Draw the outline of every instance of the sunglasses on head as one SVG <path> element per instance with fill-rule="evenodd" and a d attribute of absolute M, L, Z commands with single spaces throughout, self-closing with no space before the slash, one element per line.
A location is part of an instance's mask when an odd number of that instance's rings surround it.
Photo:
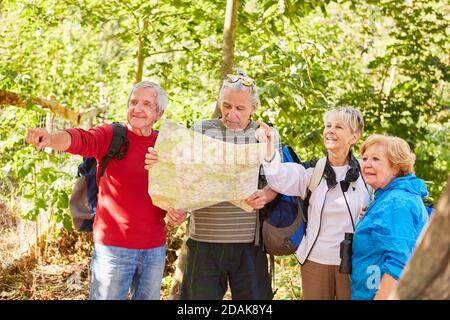
<path fill-rule="evenodd" d="M 255 83 L 254 79 L 240 75 L 236 75 L 228 74 L 227 77 L 227 81 L 231 83 L 234 83 L 240 80 L 243 85 L 247 86 L 251 86 L 255 84 Z"/>

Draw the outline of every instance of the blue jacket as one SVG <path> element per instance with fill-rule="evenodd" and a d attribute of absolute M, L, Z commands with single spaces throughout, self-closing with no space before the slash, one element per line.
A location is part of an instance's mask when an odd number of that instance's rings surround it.
<path fill-rule="evenodd" d="M 385 273 L 391 275 L 397 281 L 402 271 L 412 254 L 417 240 L 424 226 L 428 220 L 428 215 L 422 200 L 428 193 L 427 188 L 423 180 L 419 179 L 413 174 L 394 179 L 385 189 L 377 189 L 373 200 L 356 226 L 353 242 L 352 269 L 351 279 L 352 293 L 352 299 L 373 299 L 378 289 L 380 281 Z"/>

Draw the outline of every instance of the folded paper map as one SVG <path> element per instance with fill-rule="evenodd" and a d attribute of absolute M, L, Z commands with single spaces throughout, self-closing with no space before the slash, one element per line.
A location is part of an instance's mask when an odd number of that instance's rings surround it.
<path fill-rule="evenodd" d="M 249 212 L 253 210 L 244 200 L 257 190 L 259 171 L 260 166 L 266 151 L 266 143 L 235 144 L 221 141 L 183 127 L 170 120 L 165 120 L 159 132 L 155 148 L 158 153 L 158 161 L 149 171 L 149 186 L 148 190 L 154 204 L 167 211 L 169 207 L 177 209 L 194 210 L 206 207 L 225 201 L 229 201 L 235 205 Z"/>

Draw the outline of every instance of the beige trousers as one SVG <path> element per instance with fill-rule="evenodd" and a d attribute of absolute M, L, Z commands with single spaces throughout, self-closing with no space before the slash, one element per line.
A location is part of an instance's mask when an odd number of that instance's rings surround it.
<path fill-rule="evenodd" d="M 308 260 L 307 259 L 301 268 L 303 299 L 306 300 L 347 300 L 351 299 L 351 294 L 350 279 L 348 274 L 343 274 L 339 273 L 339 266 L 321 264 Z"/>

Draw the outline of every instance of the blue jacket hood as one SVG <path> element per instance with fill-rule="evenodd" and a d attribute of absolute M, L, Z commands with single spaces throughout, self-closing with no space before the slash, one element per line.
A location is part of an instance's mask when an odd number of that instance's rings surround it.
<path fill-rule="evenodd" d="M 408 174 L 408 175 L 394 179 L 383 191 L 396 189 L 397 190 L 403 190 L 412 194 L 421 196 L 419 198 L 424 198 L 428 196 L 428 192 L 427 187 L 423 179 L 418 179 L 415 174 Z"/>

